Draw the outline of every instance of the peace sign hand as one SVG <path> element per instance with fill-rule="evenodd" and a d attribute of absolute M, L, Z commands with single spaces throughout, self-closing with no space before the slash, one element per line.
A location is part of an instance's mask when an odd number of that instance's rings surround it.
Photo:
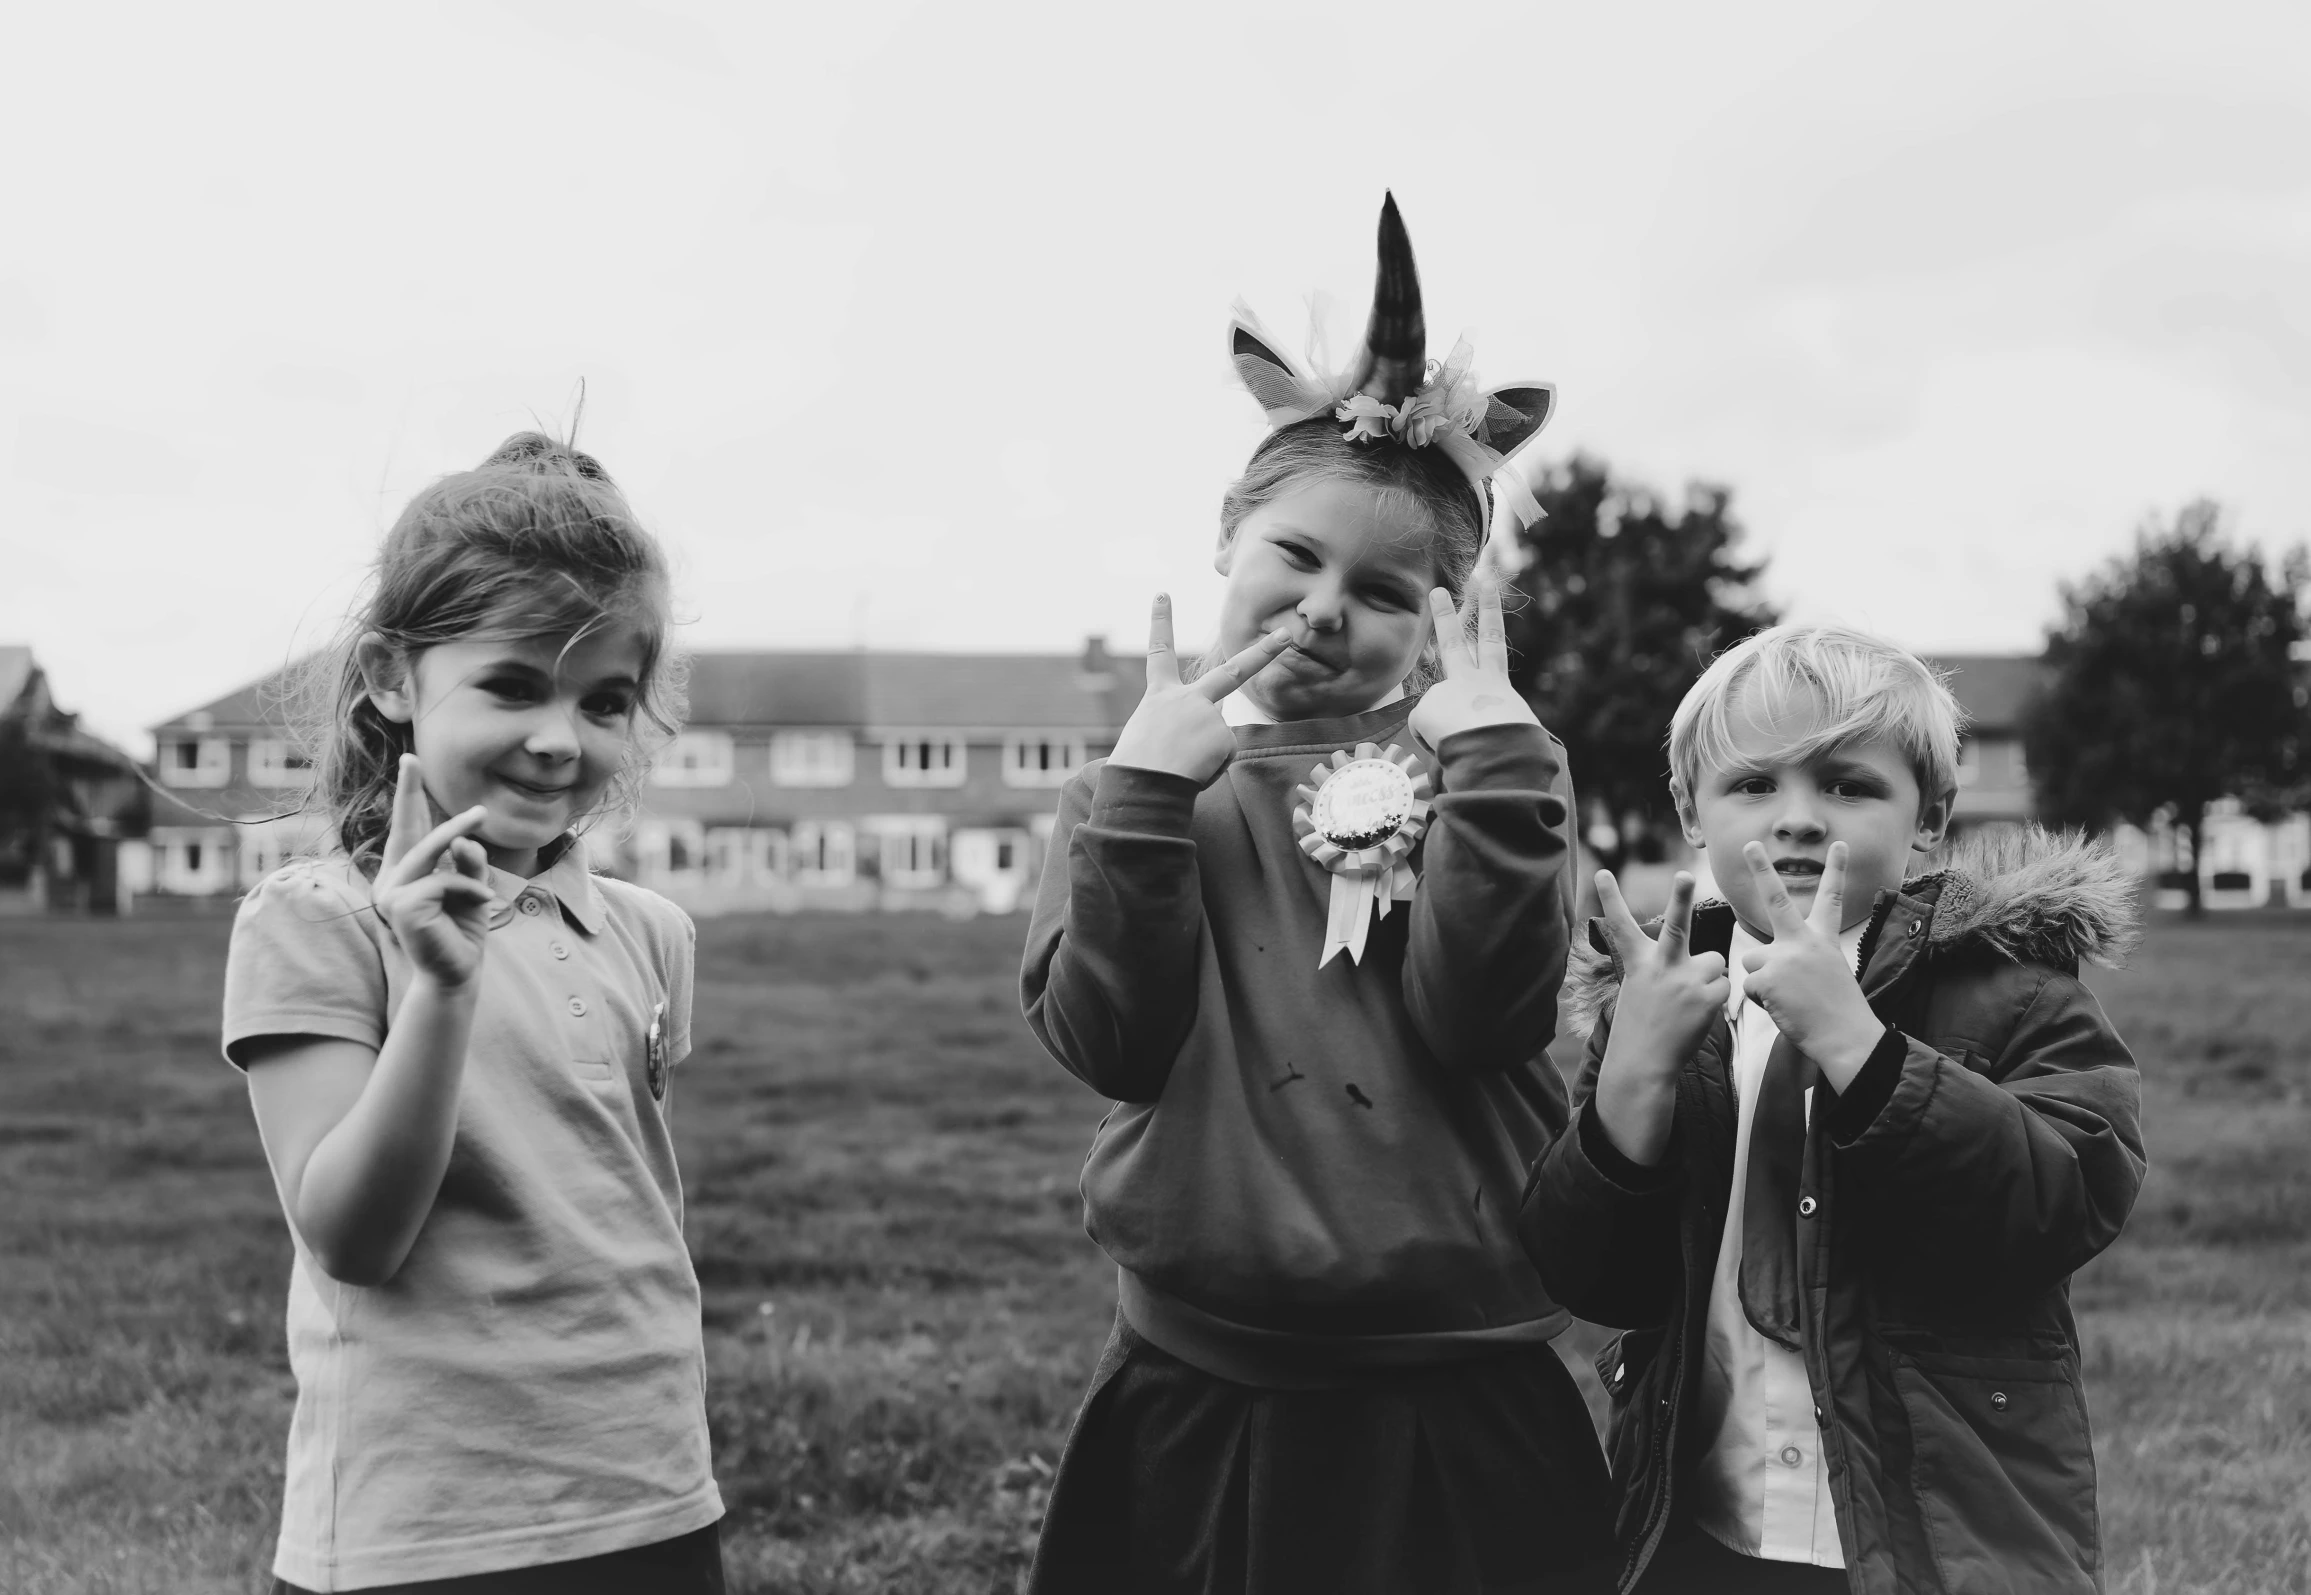
<path fill-rule="evenodd" d="M 1763 846 L 1753 840 L 1742 849 L 1755 891 L 1764 903 L 1773 940 L 1744 954 L 1744 1000 L 1762 1005 L 1780 1031 L 1820 1067 L 1834 1089 L 1843 1090 L 1885 1034 L 1885 1025 L 1870 1009 L 1841 941 L 1848 851 L 1845 842 L 1831 843 L 1810 912 L 1801 916 Z"/>
<path fill-rule="evenodd" d="M 1695 883 L 1690 873 L 1678 872 L 1658 937 L 1649 937 L 1630 911 L 1611 872 L 1599 871 L 1596 877 L 1604 929 L 1620 969 L 1621 984 L 1596 1091 L 1596 1105 L 1611 1139 L 1627 1158 L 1644 1165 L 1660 1160 L 1673 1116 L 1676 1079 L 1716 1018 L 1725 1011 L 1730 989 L 1726 961 L 1717 953 L 1688 953 Z"/>
<path fill-rule="evenodd" d="M 1275 659 L 1290 644 L 1290 632 L 1280 627 L 1191 683 L 1182 683 L 1174 642 L 1169 595 L 1158 594 L 1152 607 L 1146 692 L 1121 731 L 1108 761 L 1113 765 L 1163 771 L 1189 778 L 1201 787 L 1210 785 L 1234 755 L 1234 735 L 1216 705 Z"/>
<path fill-rule="evenodd" d="M 1499 583 L 1480 579 L 1474 601 L 1478 623 L 1478 641 L 1472 650 L 1466 635 L 1464 614 L 1456 611 L 1449 593 L 1441 587 L 1430 590 L 1429 601 L 1435 644 L 1444 679 L 1429 687 L 1408 719 L 1412 732 L 1432 750 L 1459 731 L 1497 724 L 1539 725 L 1536 714 L 1510 682 Z"/>
<path fill-rule="evenodd" d="M 479 804 L 434 827 L 418 758 L 407 754 L 400 759 L 393 815 L 374 889 L 374 904 L 416 969 L 444 987 L 463 987 L 479 969 L 488 933 L 488 916 L 493 897 L 486 854 L 471 834 L 487 815 Z"/>

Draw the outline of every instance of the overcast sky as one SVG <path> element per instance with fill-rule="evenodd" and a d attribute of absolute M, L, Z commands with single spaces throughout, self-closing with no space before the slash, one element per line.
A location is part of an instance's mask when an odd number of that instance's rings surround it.
<path fill-rule="evenodd" d="M 2142 517 L 2211 493 L 2266 547 L 2311 533 L 2311 11 L 2303 6 L 1358 5 L 766 5 L 510 0 L 493 5 L 22 7 L 0 65 L 0 640 L 31 643 L 65 705 L 140 750 L 142 727 L 227 691 L 334 631 L 381 531 L 413 488 L 587 396 L 583 433 L 675 553 L 693 646 L 1074 647 L 1091 631 L 1137 647 L 1151 591 L 1173 590 L 1186 638 L 1211 625 L 1217 497 L 1261 432 L 1222 355 L 1227 307 L 1239 293 L 1295 341 L 1315 289 L 1362 313 L 1379 195 L 1393 186 L 1416 242 L 1436 351 L 1465 329 L 1486 377 L 1554 380 L 1553 455 L 1584 449 L 1660 486 L 1725 481 L 1785 609 L 1877 625 L 1925 649 L 2028 650 L 2055 613 L 2055 584 L 2122 548 Z"/>

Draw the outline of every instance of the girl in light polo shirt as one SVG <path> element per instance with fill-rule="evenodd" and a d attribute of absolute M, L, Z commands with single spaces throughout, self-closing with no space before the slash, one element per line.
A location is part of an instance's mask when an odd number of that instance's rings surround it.
<path fill-rule="evenodd" d="M 335 848 L 273 874 L 244 901 L 234 931 L 225 992 L 224 1052 L 243 1070 L 295 1245 L 287 1334 L 298 1390 L 289 1441 L 275 1592 L 413 1588 L 469 1592 L 721 1592 L 720 1499 L 710 1470 L 698 1286 L 682 1237 L 682 1196 L 667 1120 L 670 1072 L 688 1049 L 694 930 L 682 911 L 649 891 L 589 873 L 574 829 L 628 793 L 680 711 L 668 656 L 665 557 L 595 460 L 533 432 L 417 495 L 384 540 L 371 594 L 334 666 L 332 722 L 317 751 L 315 798 L 333 821 Z"/>

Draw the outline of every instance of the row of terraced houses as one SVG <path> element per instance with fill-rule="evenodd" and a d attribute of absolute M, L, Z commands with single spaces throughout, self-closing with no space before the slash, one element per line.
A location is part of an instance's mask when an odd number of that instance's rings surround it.
<path fill-rule="evenodd" d="M 636 820 L 589 837 L 596 865 L 660 889 L 700 914 L 751 909 L 910 907 L 1002 912 L 1022 906 L 1040 869 L 1058 787 L 1088 760 L 1106 753 L 1140 693 L 1140 660 L 1111 655 L 1093 638 L 1078 655 L 851 652 L 704 652 L 692 660 L 689 725 L 658 761 Z M 309 775 L 275 711 L 275 682 L 263 680 L 155 726 L 157 785 L 150 835 L 150 889 L 178 897 L 232 897 L 319 838 L 319 823 L 299 805 Z M 2018 824 L 2032 814 L 2019 722 L 2042 666 L 2029 656 L 1941 657 L 1973 726 L 1962 757 L 1956 828 Z M 2198 865 L 2210 906 L 2311 905 L 2311 821 L 2299 814 L 2276 826 L 2221 813 L 2212 818 Z M 2171 871 L 2178 861 L 2166 836 L 2123 838 L 2143 871 Z"/>

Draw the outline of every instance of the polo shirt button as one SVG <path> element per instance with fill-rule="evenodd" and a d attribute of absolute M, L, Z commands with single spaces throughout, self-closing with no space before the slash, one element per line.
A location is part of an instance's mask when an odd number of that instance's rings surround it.
<path fill-rule="evenodd" d="M 540 902 L 533 896 L 525 895 L 519 899 L 520 912 L 534 916 L 541 911 Z"/>
<path fill-rule="evenodd" d="M 1809 1217 L 1817 1210 L 1817 1202 L 1812 1196 L 1805 1196 L 1799 1201 L 1798 1210 L 1800 1215 Z"/>
<path fill-rule="evenodd" d="M 566 959 L 570 956 L 567 945 L 557 940 L 550 944 L 550 950 L 555 959 Z"/>
<path fill-rule="evenodd" d="M 2006 1393 L 2002 1391 L 1992 1392 L 1990 1400 L 1994 1409 L 2000 1411 L 2006 1410 L 2009 1404 L 2009 1399 Z"/>
<path fill-rule="evenodd" d="M 568 1002 L 569 1011 L 573 1016 L 582 1017 L 587 1013 L 587 1005 L 581 997 L 572 996 Z"/>
<path fill-rule="evenodd" d="M 1779 1454 L 1779 1459 L 1785 1466 L 1794 1467 L 1798 1466 L 1803 1459 L 1802 1453 L 1795 1445 L 1783 1447 Z"/>

